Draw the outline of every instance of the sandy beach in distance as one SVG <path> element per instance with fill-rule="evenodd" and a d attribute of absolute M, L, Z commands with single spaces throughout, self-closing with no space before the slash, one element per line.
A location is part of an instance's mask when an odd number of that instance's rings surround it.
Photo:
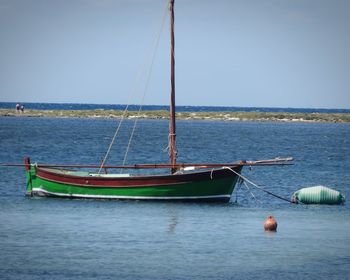
<path fill-rule="evenodd" d="M 291 122 L 329 122 L 350 123 L 350 114 L 342 113 L 300 113 L 278 112 L 241 112 L 180 112 L 176 113 L 177 119 L 188 120 L 213 120 L 236 121 L 268 121 Z M 0 109 L 0 116 L 13 117 L 47 117 L 70 118 L 120 118 L 124 115 L 124 111 L 120 110 L 106 110 L 102 109 L 90 110 L 36 110 L 26 109 L 23 114 L 15 111 L 17 110 L 7 109 Z M 125 112 L 125 117 L 129 119 L 137 118 L 146 119 L 168 119 L 168 112 L 165 110 L 159 110 L 153 111 L 149 110 L 140 112 L 132 111 Z"/>

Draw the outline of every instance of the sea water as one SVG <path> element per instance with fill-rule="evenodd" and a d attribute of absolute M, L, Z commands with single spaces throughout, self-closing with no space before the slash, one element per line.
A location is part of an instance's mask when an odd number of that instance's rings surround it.
<path fill-rule="evenodd" d="M 251 186 L 236 188 L 230 203 L 173 203 L 159 202 L 79 200 L 25 197 L 25 176 L 23 168 L 1 167 L 0 192 L 0 279 L 289 279 L 350 279 L 350 207 L 348 201 L 343 205 L 330 206 L 322 205 L 293 205 L 268 195 Z M 243 175 L 262 187 L 281 196 L 290 198 L 293 192 L 304 186 L 324 185 L 333 188 L 350 197 L 350 124 L 321 123 L 232 122 L 217 121 L 179 121 L 177 125 L 178 162 L 229 162 L 291 156 L 296 159 L 293 166 L 243 168 Z M 40 163 L 98 164 L 104 156 L 119 120 L 1 117 L 0 122 L 0 162 L 19 163 L 24 156 L 30 156 L 32 161 Z M 167 120 L 141 120 L 136 124 L 136 128 L 127 158 L 127 163 L 146 163 L 167 162 Z M 111 164 L 119 164 L 123 161 L 128 140 L 135 122 L 128 120 L 122 126 L 107 162 Z M 277 233 L 265 233 L 262 225 L 268 215 L 273 215 L 278 223 Z"/>
<path fill-rule="evenodd" d="M 350 109 L 336 109 L 314 108 L 289 108 L 267 107 L 249 107 L 227 106 L 181 106 L 176 106 L 176 112 L 248 112 L 268 112 L 307 113 L 350 113 Z M 95 109 L 104 110 L 125 110 L 127 105 L 123 104 L 97 104 L 75 103 L 36 103 L 22 102 L 24 103 L 19 103 L 27 109 L 42 110 L 97 110 Z M 170 105 L 143 105 L 142 107 L 144 111 L 161 110 L 168 110 Z M 0 109 L 15 109 L 17 102 L 0 102 Z M 131 104 L 128 107 L 128 111 L 139 111 L 140 106 Z"/>

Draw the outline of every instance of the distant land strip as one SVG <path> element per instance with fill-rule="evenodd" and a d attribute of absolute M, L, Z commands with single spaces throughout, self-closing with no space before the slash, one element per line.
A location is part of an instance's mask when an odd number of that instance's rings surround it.
<path fill-rule="evenodd" d="M 243 112 L 180 112 L 176 113 L 176 118 L 183 120 L 213 120 L 236 121 L 268 121 L 291 122 L 325 122 L 350 123 L 350 114 L 344 113 L 299 113 L 277 112 Z M 121 118 L 125 112 L 121 110 L 106 110 L 102 109 L 88 110 L 39 110 L 25 109 L 24 113 L 17 112 L 13 109 L 0 109 L 0 116 L 7 117 L 39 117 L 62 118 Z M 168 119 L 169 112 L 165 110 L 150 110 L 146 111 L 141 111 L 140 113 L 133 111 L 128 111 L 125 117 L 129 119 L 139 118 L 144 119 Z"/>

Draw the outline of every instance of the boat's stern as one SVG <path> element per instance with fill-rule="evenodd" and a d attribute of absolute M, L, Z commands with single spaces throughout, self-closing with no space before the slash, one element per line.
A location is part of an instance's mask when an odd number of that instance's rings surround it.
<path fill-rule="evenodd" d="M 33 179 L 35 178 L 36 174 L 36 170 L 34 166 L 30 164 L 30 159 L 29 157 L 25 157 L 24 159 L 24 163 L 26 175 L 26 196 L 31 196 L 33 195 L 32 190 L 33 186 Z"/>

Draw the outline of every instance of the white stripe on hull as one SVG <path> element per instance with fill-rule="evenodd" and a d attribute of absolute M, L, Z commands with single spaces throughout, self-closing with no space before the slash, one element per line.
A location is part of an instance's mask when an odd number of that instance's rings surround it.
<path fill-rule="evenodd" d="M 107 195 L 101 195 L 79 194 L 68 194 L 51 192 L 44 190 L 40 188 L 34 188 L 33 187 L 32 192 L 35 196 L 35 194 L 46 196 L 55 196 L 71 198 L 81 198 L 104 199 L 121 199 L 148 200 L 182 200 L 209 199 L 228 199 L 232 196 L 228 194 L 227 195 L 223 195 L 201 196 L 172 196 L 168 197 L 164 196 L 160 197 L 152 196 L 129 196 Z"/>

